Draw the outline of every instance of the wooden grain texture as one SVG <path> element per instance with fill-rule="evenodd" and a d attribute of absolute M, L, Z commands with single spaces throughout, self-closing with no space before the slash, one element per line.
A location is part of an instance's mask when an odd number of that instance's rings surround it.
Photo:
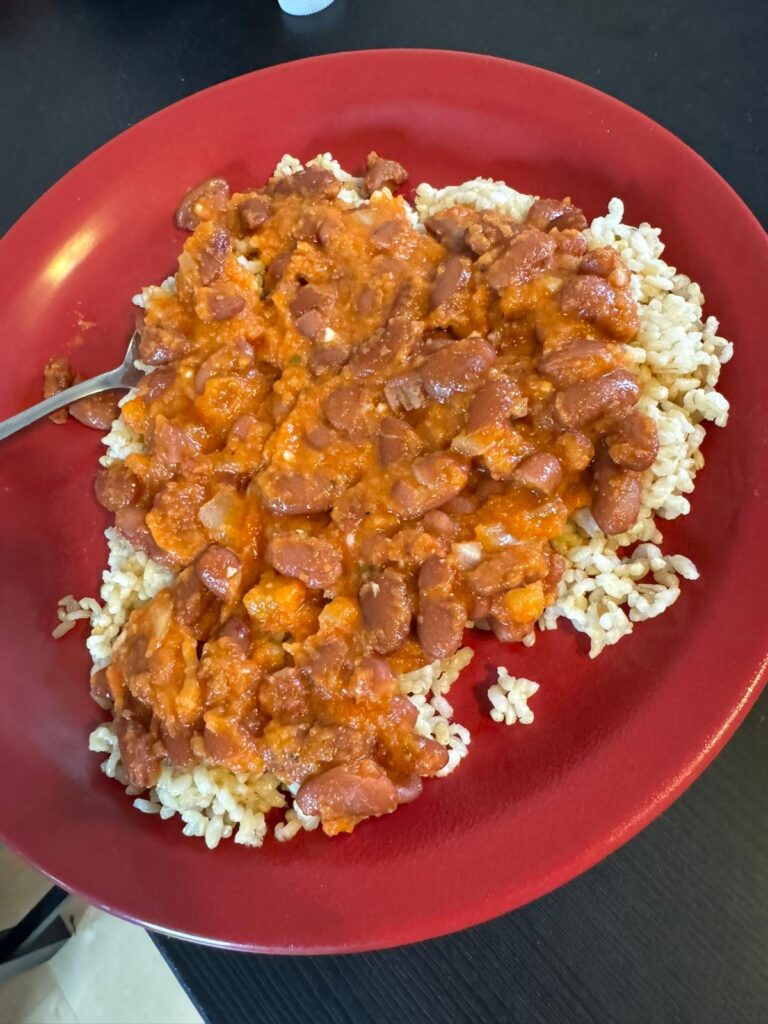
<path fill-rule="evenodd" d="M 274 0 L 125 0 L 30 4 L 25 0 L 5 0 L 0 9 L 0 231 L 9 226 L 40 193 L 96 146 L 156 110 L 205 86 L 266 65 L 323 52 L 381 46 L 430 46 L 486 52 L 546 67 L 601 88 L 644 111 L 687 141 L 731 183 L 760 218 L 768 217 L 765 147 L 768 105 L 764 51 L 768 6 L 761 0 L 724 5 L 720 0 L 671 0 L 649 5 L 630 0 L 536 0 L 535 4 L 498 0 L 340 0 L 309 20 L 282 17 Z M 323 958 L 270 958 L 213 951 L 171 940 L 156 940 L 180 979 L 212 1024 L 466 1024 L 498 1021 L 519 1024 L 756 1024 L 768 1019 L 768 696 L 764 696 L 727 748 L 690 791 L 644 833 L 586 875 L 525 909 L 459 935 L 383 953 Z M 477 870 L 494 871 L 492 855 Z"/>
<path fill-rule="evenodd" d="M 385 1024 L 472 1024 L 479 1021 L 511 1021 L 529 1024 L 612 1022 L 619 1024 L 758 1024 L 766 1019 L 768 991 L 768 693 L 764 696 L 718 759 L 671 809 L 630 843 L 578 880 L 522 910 L 456 935 L 390 951 L 342 957 L 265 957 L 216 951 L 173 940 L 157 938 L 158 945 L 211 1024 Z M 494 870 L 492 857 L 479 870 Z"/>

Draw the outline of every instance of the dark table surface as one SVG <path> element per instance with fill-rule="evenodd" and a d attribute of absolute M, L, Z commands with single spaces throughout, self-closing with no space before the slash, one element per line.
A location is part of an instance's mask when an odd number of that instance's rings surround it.
<path fill-rule="evenodd" d="M 146 115 L 203 87 L 262 66 L 323 52 L 371 47 L 418 46 L 474 50 L 544 66 L 596 86 L 645 112 L 688 142 L 724 176 L 765 223 L 768 212 L 764 145 L 768 123 L 764 57 L 768 23 L 765 0 L 660 0 L 646 5 L 633 0 L 534 0 L 337 0 L 329 10 L 306 20 L 283 16 L 274 0 L 129 0 L 5 0 L 0 6 L 0 226 L 3 231 L 54 181 L 97 146 Z M 156 943 L 205 1017 L 212 1022 L 475 1022 L 752 1022 L 768 1017 L 768 693 L 718 759 L 678 802 L 635 840 L 584 876 L 523 910 L 454 936 L 392 951 L 347 957 L 275 958 L 220 952 L 160 937 Z"/>

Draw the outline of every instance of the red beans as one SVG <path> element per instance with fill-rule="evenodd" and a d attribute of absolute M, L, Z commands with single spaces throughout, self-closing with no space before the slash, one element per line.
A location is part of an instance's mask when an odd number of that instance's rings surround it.
<path fill-rule="evenodd" d="M 169 388 L 176 378 L 176 367 L 161 367 L 146 375 L 139 384 L 139 393 L 146 402 L 151 402 L 158 398 Z"/>
<path fill-rule="evenodd" d="M 296 804 L 304 814 L 319 816 L 323 822 L 332 822 L 337 819 L 352 818 L 363 818 L 390 813 L 397 808 L 397 793 L 394 785 L 376 762 L 369 760 L 363 760 L 354 765 L 336 767 L 314 776 L 303 783 L 296 796 Z"/>
<path fill-rule="evenodd" d="M 515 545 L 485 559 L 466 575 L 468 584 L 474 593 L 481 596 L 490 596 L 498 594 L 540 577 L 546 572 L 546 562 L 541 554 L 523 545 Z"/>
<path fill-rule="evenodd" d="M 310 711 L 307 687 L 300 674 L 293 668 L 285 668 L 274 673 L 261 683 L 258 696 L 260 708 L 267 714 L 279 722 L 294 724 L 300 724 L 310 720 Z"/>
<path fill-rule="evenodd" d="M 113 391 L 106 391 L 81 399 L 68 406 L 70 415 L 84 425 L 103 432 L 108 430 L 119 414 L 118 402 L 119 394 Z"/>
<path fill-rule="evenodd" d="M 360 385 L 346 385 L 338 388 L 329 394 L 323 402 L 323 412 L 327 420 L 333 427 L 354 439 L 365 437 L 368 431 L 366 421 L 373 409 L 373 395 L 370 390 Z"/>
<path fill-rule="evenodd" d="M 403 235 L 404 231 L 404 224 L 402 220 L 398 219 L 383 222 L 371 235 L 371 243 L 375 249 L 386 251 L 396 247 L 399 240 Z"/>
<path fill-rule="evenodd" d="M 447 251 L 457 253 L 467 252 L 465 237 L 467 226 L 467 211 L 463 208 L 452 208 L 427 218 L 425 222 L 425 226 L 429 232 L 435 236 Z"/>
<path fill-rule="evenodd" d="M 192 231 L 196 228 L 202 219 L 208 219 L 218 213 L 226 212 L 229 196 L 229 186 L 226 180 L 222 178 L 211 178 L 202 182 L 186 193 L 178 207 L 175 216 L 175 225 L 182 230 Z"/>
<path fill-rule="evenodd" d="M 533 229 L 522 233 L 512 240 L 504 251 L 486 270 L 486 280 L 490 287 L 498 292 L 513 284 L 524 284 L 537 274 L 542 272 L 550 265 L 555 249 L 555 242 L 550 236 Z"/>
<path fill-rule="evenodd" d="M 367 582 L 360 588 L 359 597 L 363 625 L 372 648 L 379 654 L 388 654 L 397 649 L 404 641 L 410 630 L 413 608 L 411 599 L 403 577 L 393 569 L 387 569 L 373 580 Z"/>
<path fill-rule="evenodd" d="M 466 618 L 465 609 L 461 602 L 452 596 L 454 585 L 453 572 L 445 559 L 432 556 L 423 563 L 418 577 L 419 599 L 419 609 L 417 619 L 417 635 L 423 651 L 432 660 L 449 658 L 460 647 Z"/>
<path fill-rule="evenodd" d="M 399 162 L 379 157 L 374 150 L 368 154 L 364 181 L 366 189 L 369 195 L 385 187 L 392 189 L 404 184 L 408 177 L 408 172 Z"/>
<path fill-rule="evenodd" d="M 286 473 L 270 467 L 258 476 L 258 485 L 265 506 L 276 515 L 294 515 L 311 514 L 328 511 L 332 507 L 337 488 L 332 479 L 326 473 L 318 472 L 310 476 L 297 473 Z"/>
<path fill-rule="evenodd" d="M 102 707 L 108 707 L 112 700 L 112 695 L 108 680 L 108 676 L 106 668 L 102 668 L 91 674 L 89 683 L 90 693 L 94 700 Z"/>
<path fill-rule="evenodd" d="M 604 278 L 596 275 L 588 274 L 567 279 L 560 292 L 560 304 L 563 312 L 595 324 L 601 329 L 619 340 L 629 341 L 636 335 L 639 328 L 639 319 L 635 303 L 628 291 L 616 288 Z"/>
<path fill-rule="evenodd" d="M 473 397 L 468 410 L 466 432 L 471 433 L 488 428 L 503 425 L 514 415 L 524 415 L 527 408 L 527 401 L 522 395 L 516 383 L 507 377 L 501 377 L 480 387 Z"/>
<path fill-rule="evenodd" d="M 648 469 L 655 462 L 659 448 L 659 441 L 657 431 L 653 421 L 635 410 L 627 415 L 618 418 L 610 427 L 606 436 L 606 441 L 609 455 L 615 464 L 632 470 L 641 471 Z"/>
<path fill-rule="evenodd" d="M 566 470 L 573 472 L 583 471 L 589 464 L 594 456 L 594 447 L 588 437 L 579 431 L 570 430 L 564 432 L 557 437 L 554 443 L 559 459 Z"/>
<path fill-rule="evenodd" d="M 172 328 L 144 322 L 138 347 L 139 358 L 145 363 L 154 366 L 165 364 L 183 358 L 192 350 L 192 342 L 181 332 Z"/>
<path fill-rule="evenodd" d="M 474 214 L 467 228 L 465 237 L 467 245 L 475 255 L 482 255 L 509 242 L 521 232 L 521 227 L 510 219 L 494 210 L 489 210 Z"/>
<path fill-rule="evenodd" d="M 140 480 L 123 463 L 116 463 L 107 467 L 101 467 L 97 472 L 94 484 L 95 494 L 98 502 L 106 509 L 115 512 L 130 505 L 136 504 L 142 489 Z"/>
<path fill-rule="evenodd" d="M 245 299 L 239 294 L 228 291 L 223 288 L 209 290 L 205 300 L 205 311 L 202 318 L 207 322 L 216 322 L 233 318 L 239 314 L 245 307 Z"/>
<path fill-rule="evenodd" d="M 638 402 L 640 391 L 636 378 L 626 370 L 615 370 L 596 378 L 576 383 L 556 393 L 553 404 L 553 411 L 558 421 L 565 427 L 580 427 L 590 423 L 603 416 L 616 414 L 629 409 Z"/>
<path fill-rule="evenodd" d="M 235 614 L 226 619 L 219 632 L 218 638 L 227 638 L 235 649 L 244 656 L 248 656 L 252 646 L 252 637 L 250 625 L 243 614 Z"/>
<path fill-rule="evenodd" d="M 382 332 L 377 332 L 356 350 L 349 365 L 354 376 L 363 377 L 391 370 L 410 356 L 416 347 L 421 333 L 420 325 L 407 317 L 395 316 L 387 324 Z"/>
<path fill-rule="evenodd" d="M 268 196 L 260 194 L 249 197 L 238 205 L 238 212 L 243 230 L 247 232 L 254 232 L 270 219 L 273 209 L 273 202 Z"/>
<path fill-rule="evenodd" d="M 422 779 L 417 773 L 411 773 L 410 774 L 399 776 L 392 780 L 395 787 L 398 805 L 405 804 L 415 801 L 421 794 L 423 787 Z"/>
<path fill-rule="evenodd" d="M 526 219 L 529 225 L 543 231 L 547 231 L 554 227 L 560 230 L 573 229 L 582 230 L 587 227 L 587 222 L 582 211 L 568 202 L 551 199 L 540 199 L 533 202 Z"/>
<path fill-rule="evenodd" d="M 115 518 L 115 527 L 134 547 L 148 555 L 151 559 L 168 568 L 172 569 L 176 568 L 176 561 L 170 553 L 166 552 L 157 545 L 145 521 L 145 511 L 135 506 L 127 506 L 117 510 Z"/>
<path fill-rule="evenodd" d="M 518 483 L 544 496 L 550 496 L 556 491 L 562 479 L 562 468 L 560 462 L 555 456 L 545 452 L 537 452 L 524 459 L 516 468 L 513 473 L 513 479 Z"/>
<path fill-rule="evenodd" d="M 434 309 L 451 301 L 457 293 L 468 286 L 471 278 L 471 261 L 467 257 L 455 255 L 450 257 L 439 269 L 433 285 L 430 297 L 430 306 Z"/>
<path fill-rule="evenodd" d="M 420 373 L 416 369 L 393 376 L 386 384 L 384 390 L 387 401 L 393 411 L 405 410 L 410 411 L 423 407 L 426 403 L 426 397 Z"/>
<path fill-rule="evenodd" d="M 207 286 L 211 284 L 221 276 L 225 259 L 230 250 L 230 238 L 228 230 L 220 225 L 215 225 L 212 230 L 209 238 L 201 248 L 197 256 L 198 264 L 198 274 L 201 285 Z"/>
<path fill-rule="evenodd" d="M 469 337 L 444 348 L 428 357 L 421 368 L 421 375 L 425 390 L 430 397 L 439 402 L 447 402 L 456 394 L 474 390 L 482 380 L 496 358 L 495 350 L 489 342 L 479 337 Z"/>
<path fill-rule="evenodd" d="M 225 603 L 233 600 L 237 593 L 242 577 L 242 564 L 235 552 L 224 546 L 217 544 L 212 544 L 197 558 L 195 566 L 198 577 L 204 586 L 216 597 Z"/>
<path fill-rule="evenodd" d="M 153 451 L 157 458 L 162 460 L 170 466 L 176 466 L 186 458 L 193 456 L 199 452 L 200 446 L 191 431 L 175 424 L 163 415 L 158 415 L 155 419 L 153 434 Z"/>
<path fill-rule="evenodd" d="M 296 318 L 295 325 L 298 332 L 312 342 L 318 342 L 323 338 L 326 327 L 326 321 L 322 313 L 316 309 L 311 309 Z"/>
<path fill-rule="evenodd" d="M 74 371 L 67 357 L 56 357 L 45 366 L 44 371 L 43 397 L 48 398 L 60 393 L 70 387 L 75 381 Z M 55 423 L 60 424 L 65 422 L 68 415 L 66 408 L 53 412 L 49 418 Z"/>
<path fill-rule="evenodd" d="M 635 472 L 615 465 L 604 450 L 598 457 L 593 474 L 591 512 L 601 530 L 608 535 L 622 534 L 631 528 L 635 523 L 639 514 L 641 502 L 641 487 L 639 475 Z"/>
<path fill-rule="evenodd" d="M 611 246 L 605 246 L 586 253 L 583 257 L 580 264 L 580 273 L 601 276 L 607 278 L 615 288 L 626 288 L 630 282 L 630 273 L 619 252 Z"/>
<path fill-rule="evenodd" d="M 129 784 L 143 790 L 155 784 L 158 776 L 160 765 L 160 757 L 155 748 L 155 741 L 142 724 L 136 720 L 120 716 L 117 720 L 117 733 L 122 762 Z"/>
<path fill-rule="evenodd" d="M 405 423 L 396 417 L 392 416 L 386 416 L 380 421 L 377 442 L 377 453 L 380 464 L 385 468 L 401 459 L 412 458 L 420 448 L 421 442 L 417 434 Z"/>
<path fill-rule="evenodd" d="M 305 436 L 308 444 L 313 448 L 319 451 L 323 450 L 338 439 L 338 434 L 322 423 L 317 423 L 308 429 Z"/>
<path fill-rule="evenodd" d="M 330 541 L 323 538 L 286 533 L 274 535 L 267 546 L 266 559 L 276 570 L 286 576 L 299 579 L 310 588 L 325 589 L 333 586 L 340 578 L 343 566 L 341 549 Z"/>
<path fill-rule="evenodd" d="M 538 361 L 537 368 L 540 373 L 559 387 L 567 386 L 581 380 L 606 373 L 616 367 L 620 355 L 610 346 L 590 338 L 578 338 L 562 346 L 547 352 Z"/>
<path fill-rule="evenodd" d="M 337 196 L 342 183 L 329 171 L 323 168 L 313 166 L 271 182 L 269 188 L 275 197 L 296 195 L 321 199 L 332 199 Z"/>
<path fill-rule="evenodd" d="M 451 452 L 437 452 L 417 458 L 412 465 L 412 478 L 405 477 L 397 480 L 391 488 L 391 502 L 394 509 L 402 519 L 417 519 L 431 509 L 438 507 L 457 495 L 465 486 L 469 477 L 469 464 L 468 460 Z"/>
<path fill-rule="evenodd" d="M 315 310 L 326 310 L 332 305 L 334 296 L 330 289 L 307 284 L 299 287 L 289 305 L 292 316 L 297 320 L 306 313 Z"/>

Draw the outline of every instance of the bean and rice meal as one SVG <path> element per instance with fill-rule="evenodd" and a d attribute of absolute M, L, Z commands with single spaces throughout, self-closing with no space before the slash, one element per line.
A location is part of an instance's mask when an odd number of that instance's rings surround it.
<path fill-rule="evenodd" d="M 419 184 L 413 205 L 395 192 L 408 178 L 400 163 L 369 154 L 364 177 L 353 177 L 326 153 L 305 164 L 285 155 L 264 188 L 232 194 L 225 179 L 209 179 L 187 193 L 176 213 L 176 226 L 189 231 L 175 276 L 134 298 L 141 310 L 140 385 L 119 402 L 105 395 L 70 410 L 82 422 L 108 431 L 95 485 L 97 498 L 114 516 L 100 598 L 62 599 L 56 636 L 88 618 L 92 695 L 111 717 L 91 734 L 90 746 L 143 812 L 182 819 L 184 834 L 260 847 L 269 828 L 281 842 L 319 826 L 331 837 L 419 797 L 424 779 L 451 774 L 468 752 L 470 733 L 454 719 L 447 694 L 474 655 L 462 642 L 466 627 L 489 629 L 503 642 L 528 644 L 563 618 L 589 637 L 593 657 L 672 605 L 698 570 L 685 555 L 663 553 L 659 523 L 688 513 L 707 420 L 724 427 L 729 403 L 716 389 L 721 366 L 733 353 L 713 317 L 703 318 L 701 288 L 665 262 L 658 228 L 625 226 L 619 198 L 590 225 L 572 200 L 539 199 L 482 177 L 448 189 Z M 500 669 L 487 697 L 494 722 L 530 724 L 538 684 Z M 72 382 L 65 359 L 46 367 L 47 394 Z"/>

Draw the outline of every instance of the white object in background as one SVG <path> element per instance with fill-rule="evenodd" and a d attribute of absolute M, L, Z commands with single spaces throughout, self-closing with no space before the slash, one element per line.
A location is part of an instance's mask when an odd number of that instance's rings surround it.
<path fill-rule="evenodd" d="M 314 14 L 330 6 L 333 0 L 278 0 L 279 5 L 284 12 L 293 15 L 301 16 Z"/>

